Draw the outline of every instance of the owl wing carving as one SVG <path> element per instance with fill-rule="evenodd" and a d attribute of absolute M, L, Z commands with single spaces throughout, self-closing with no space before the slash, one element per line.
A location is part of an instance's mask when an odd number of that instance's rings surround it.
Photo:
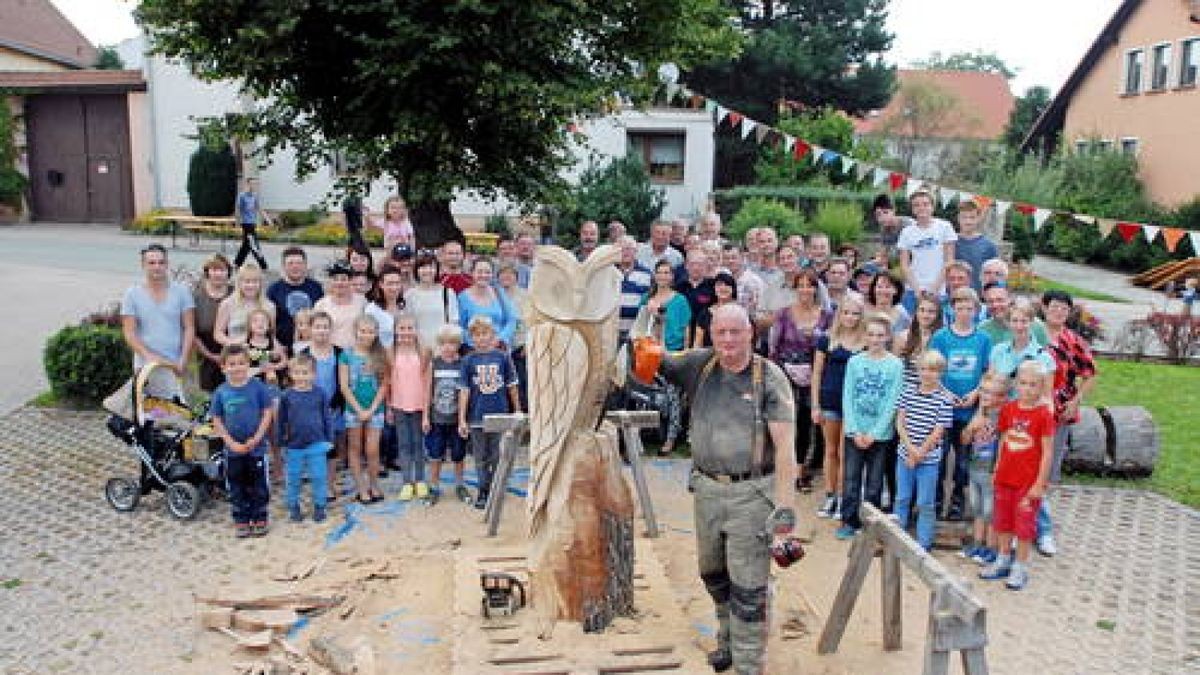
<path fill-rule="evenodd" d="M 530 396 L 529 406 L 531 439 L 529 447 L 531 472 L 527 505 L 529 512 L 529 535 L 534 536 L 542 527 L 552 489 L 561 483 L 556 476 L 563 448 L 573 427 L 589 372 L 588 345 L 574 329 L 547 321 L 531 328 L 526 345 Z"/>

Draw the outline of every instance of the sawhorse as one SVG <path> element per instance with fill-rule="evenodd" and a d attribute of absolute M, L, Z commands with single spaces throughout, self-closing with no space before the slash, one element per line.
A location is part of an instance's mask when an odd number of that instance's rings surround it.
<path fill-rule="evenodd" d="M 502 434 L 499 446 L 499 456 L 492 480 L 484 513 L 484 520 L 487 525 L 487 536 L 492 537 L 497 534 L 507 485 L 514 467 L 518 446 L 518 440 L 528 423 L 528 415 L 523 413 L 493 414 L 484 416 L 484 432 L 489 433 L 498 433 Z"/>
<path fill-rule="evenodd" d="M 607 413 L 605 418 L 618 426 L 624 439 L 627 459 L 630 465 L 647 529 L 646 533 L 649 538 L 659 537 L 659 530 L 642 462 L 644 451 L 640 436 L 640 429 L 657 427 L 659 423 L 659 412 L 653 411 L 614 410 Z"/>

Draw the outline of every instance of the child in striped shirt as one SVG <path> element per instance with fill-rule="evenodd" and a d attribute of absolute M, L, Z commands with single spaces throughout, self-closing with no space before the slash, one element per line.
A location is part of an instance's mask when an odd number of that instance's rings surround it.
<path fill-rule="evenodd" d="M 917 540 L 924 549 L 931 550 L 934 541 L 936 515 L 935 510 L 936 488 L 939 464 L 943 450 L 943 441 L 953 423 L 953 398 L 941 385 L 941 376 L 946 366 L 946 360 L 938 351 L 925 351 L 918 361 L 919 383 L 907 389 L 898 401 L 896 424 L 898 438 L 897 487 L 894 516 L 903 527 L 907 527 L 914 489 L 917 503 Z"/>

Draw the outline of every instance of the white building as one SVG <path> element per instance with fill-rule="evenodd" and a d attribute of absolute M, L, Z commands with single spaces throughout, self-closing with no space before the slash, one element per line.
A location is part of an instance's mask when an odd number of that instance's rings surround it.
<path fill-rule="evenodd" d="M 128 68 L 142 70 L 146 82 L 145 113 L 131 117 L 131 137 L 150 140 L 140 145 L 150 149 L 133 167 L 134 198 L 137 214 L 155 208 L 188 210 L 186 183 L 189 159 L 195 148 L 196 120 L 249 110 L 254 103 L 240 96 L 235 82 L 207 83 L 195 78 L 186 66 L 159 56 L 144 56 L 144 41 L 140 38 L 121 44 L 119 51 Z M 655 184 L 662 188 L 667 199 L 663 217 L 694 216 L 704 211 L 712 188 L 715 151 L 713 118 L 704 110 L 654 108 L 643 111 L 631 110 L 585 122 L 580 126 L 588 141 L 574 150 L 579 160 L 566 177 L 573 180 L 593 161 L 601 161 L 631 152 L 640 154 L 646 162 Z M 333 163 L 302 181 L 295 180 L 293 155 L 285 151 L 272 157 L 270 163 L 257 168 L 264 207 L 270 210 L 303 210 L 325 202 L 337 177 Z M 456 197 L 451 207 L 460 226 L 469 229 L 479 228 L 486 216 L 510 210 L 506 200 L 486 201 L 469 191 Z M 376 211 L 395 188 L 383 180 L 373 183 L 366 205 Z"/>

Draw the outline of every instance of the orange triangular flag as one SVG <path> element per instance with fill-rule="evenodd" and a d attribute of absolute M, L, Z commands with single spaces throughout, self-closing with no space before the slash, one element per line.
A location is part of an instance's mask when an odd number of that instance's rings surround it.
<path fill-rule="evenodd" d="M 1174 253 L 1179 242 L 1187 235 L 1187 231 L 1180 229 L 1163 227 L 1161 233 L 1168 252 Z"/>

